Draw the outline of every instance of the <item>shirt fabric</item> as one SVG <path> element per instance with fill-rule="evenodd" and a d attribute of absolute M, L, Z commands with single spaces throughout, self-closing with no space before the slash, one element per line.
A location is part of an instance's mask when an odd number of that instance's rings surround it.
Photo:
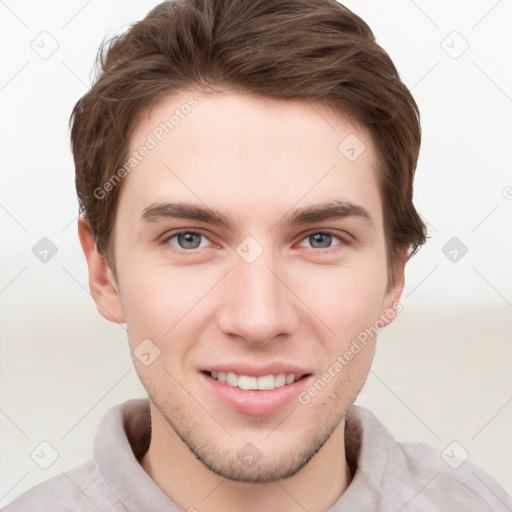
<path fill-rule="evenodd" d="M 453 470 L 442 458 L 438 450 L 425 444 L 397 442 L 387 430 L 371 412 L 359 406 L 351 405 L 346 416 L 345 439 L 347 459 L 354 472 L 350 485 L 328 512 L 447 512 L 512 512 L 512 498 L 488 475 L 468 461 Z M 179 512 L 183 510 L 162 491 L 138 463 L 149 447 L 151 426 L 149 398 L 129 400 L 108 410 L 100 422 L 94 443 L 93 458 L 76 468 L 49 479 L 24 493 L 4 508 L 4 512 L 68 512 L 72 511 L 95 512 Z"/>

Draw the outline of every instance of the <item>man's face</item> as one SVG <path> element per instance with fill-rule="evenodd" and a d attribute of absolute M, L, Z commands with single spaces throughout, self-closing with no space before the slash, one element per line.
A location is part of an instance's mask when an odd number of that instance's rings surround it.
<path fill-rule="evenodd" d="M 118 292 L 129 333 L 129 342 L 137 372 L 153 404 L 154 420 L 169 429 L 169 439 L 178 436 L 207 467 L 228 478 L 243 481 L 268 481 L 288 476 L 299 470 L 343 424 L 345 412 L 361 390 L 372 361 L 375 339 L 370 337 L 350 361 L 335 365 L 359 335 L 389 311 L 402 288 L 386 293 L 387 275 L 382 205 L 378 189 L 376 156 L 369 134 L 323 106 L 255 98 L 243 95 L 184 93 L 163 100 L 142 119 L 133 136 L 129 152 L 139 150 L 151 137 L 158 143 L 127 177 L 120 196 L 114 234 Z M 229 225 L 198 218 L 173 217 L 175 202 L 217 212 Z M 192 97 L 198 102 L 159 143 L 154 130 Z M 300 210 L 327 204 L 352 204 L 336 217 L 312 216 L 293 221 Z M 226 373 L 229 384 L 217 381 Z M 321 379 L 316 392 L 308 392 Z M 260 386 L 268 390 L 240 389 Z M 330 370 L 331 379 L 322 375 Z"/>

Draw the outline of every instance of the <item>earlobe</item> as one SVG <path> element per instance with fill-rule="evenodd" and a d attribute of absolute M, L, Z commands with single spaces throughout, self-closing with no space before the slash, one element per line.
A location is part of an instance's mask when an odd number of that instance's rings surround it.
<path fill-rule="evenodd" d="M 114 277 L 103 256 L 98 249 L 97 245 L 86 217 L 80 216 L 78 223 L 78 232 L 82 248 L 87 261 L 89 276 L 89 286 L 91 294 L 96 304 L 99 313 L 108 320 L 117 323 L 125 323 L 125 317 L 117 287 Z"/>

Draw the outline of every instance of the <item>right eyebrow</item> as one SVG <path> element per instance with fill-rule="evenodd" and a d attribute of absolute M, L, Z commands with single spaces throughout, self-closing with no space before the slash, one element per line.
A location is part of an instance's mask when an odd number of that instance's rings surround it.
<path fill-rule="evenodd" d="M 147 222 L 154 222 L 160 220 L 173 218 L 193 220 L 216 225 L 222 225 L 231 230 L 233 222 L 226 216 L 220 212 L 215 211 L 209 208 L 189 203 L 172 202 L 160 203 L 157 202 L 152 204 L 143 210 L 140 220 Z"/>

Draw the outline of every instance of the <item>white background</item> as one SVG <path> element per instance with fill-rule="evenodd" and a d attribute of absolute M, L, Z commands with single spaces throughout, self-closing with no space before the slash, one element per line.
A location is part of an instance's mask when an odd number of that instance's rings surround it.
<path fill-rule="evenodd" d="M 511 161 L 512 129 L 512 2 L 508 0 L 455 1 L 395 0 L 384 2 L 351 0 L 344 3 L 367 21 L 412 90 L 422 112 L 423 140 L 415 187 L 415 204 L 429 226 L 429 242 L 408 264 L 402 312 L 394 323 L 380 334 L 373 370 L 357 403 L 369 407 L 399 440 L 428 442 L 442 450 L 455 439 L 473 460 L 512 492 L 512 269 L 512 180 Z M 2 63 L 0 71 L 1 155 L 0 223 L 2 236 L 0 273 L 1 332 L 0 391 L 0 506 L 8 503 L 23 491 L 90 458 L 97 423 L 108 408 L 129 398 L 146 395 L 133 369 L 124 329 L 99 317 L 88 291 L 86 267 L 76 232 L 77 204 L 67 122 L 74 104 L 86 91 L 93 76 L 93 63 L 100 41 L 142 18 L 156 2 L 128 0 L 48 2 L 0 2 L 0 24 Z M 60 457 L 46 470 L 36 465 L 29 454 L 44 440 L 56 449 Z M 49 237 L 59 252 L 46 264 L 38 261 L 31 249 L 42 237 Z M 457 237 L 469 251 L 454 263 L 441 250 L 453 236 Z M 56 51 L 44 60 L 33 49 L 43 38 L 46 49 L 58 44 Z"/>

